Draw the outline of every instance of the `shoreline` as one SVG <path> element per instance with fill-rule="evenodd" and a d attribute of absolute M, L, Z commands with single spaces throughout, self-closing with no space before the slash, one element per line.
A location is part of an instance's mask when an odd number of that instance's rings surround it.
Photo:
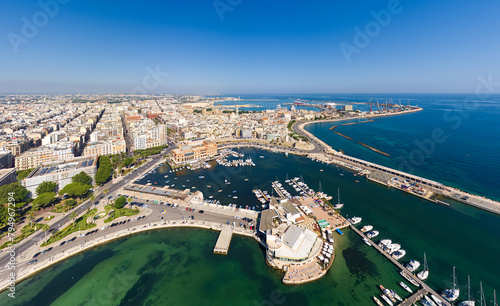
<path fill-rule="evenodd" d="M 22 281 L 43 271 L 60 262 L 90 250 L 96 247 L 102 246 L 125 237 L 150 231 L 175 228 L 193 228 L 221 232 L 223 224 L 218 224 L 214 222 L 200 222 L 194 221 L 188 222 L 184 220 L 178 220 L 159 223 L 161 224 L 155 223 L 151 225 L 147 225 L 135 227 L 130 230 L 122 230 L 107 237 L 107 235 L 94 241 L 90 241 L 84 246 L 76 246 L 66 251 L 59 253 L 45 261 L 40 265 L 38 262 L 28 269 L 24 269 L 20 273 L 16 275 L 16 285 Z M 233 229 L 233 234 L 253 238 L 258 241 L 254 234 L 244 230 L 237 229 Z M 0 282 L 0 293 L 8 290 L 10 281 L 7 279 Z"/>

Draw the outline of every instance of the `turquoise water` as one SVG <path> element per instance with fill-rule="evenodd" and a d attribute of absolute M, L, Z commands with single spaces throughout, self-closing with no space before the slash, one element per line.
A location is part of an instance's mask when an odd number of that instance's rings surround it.
<path fill-rule="evenodd" d="M 281 273 L 266 266 L 263 250 L 252 238 L 233 237 L 228 256 L 217 256 L 212 253 L 218 233 L 191 229 L 171 229 L 142 234 L 108 244 L 70 259 L 18 284 L 18 305 L 99 305 L 101 299 L 106 299 L 106 305 L 217 305 L 221 304 L 242 305 L 272 305 L 264 302 L 274 300 L 273 305 L 374 305 L 370 297 L 378 293 L 378 284 L 395 289 L 402 297 L 407 295 L 397 284 L 402 279 L 393 265 L 373 249 L 365 245 L 354 232 L 346 230 L 344 236 L 336 236 L 336 257 L 332 268 L 322 280 L 300 286 L 286 286 L 281 283 Z M 233 168 L 235 174 L 227 177 L 232 184 L 223 188 L 222 199 L 234 190 L 238 190 L 239 197 L 229 201 L 242 205 L 258 203 L 253 195 L 244 193 L 255 186 L 269 190 L 270 182 L 277 178 L 283 182 L 288 173 L 289 178 L 302 175 L 305 182 L 317 190 L 320 180 L 325 191 L 334 196 L 338 186 L 341 191 L 341 198 L 345 205 L 342 211 L 344 215 L 364 217 L 362 224 L 370 224 L 382 233 L 375 240 L 389 238 L 400 243 L 407 252 L 403 262 L 415 259 L 422 261 L 424 250 L 427 255 L 430 270 L 429 285 L 438 290 L 449 285 L 452 266 L 456 266 L 459 285 L 465 286 L 467 275 L 471 275 L 475 293 L 482 279 L 487 298 L 492 296 L 492 288 L 500 288 L 498 259 L 500 254 L 500 217 L 496 216 L 456 203 L 449 207 L 440 206 L 360 178 L 345 170 L 292 155 L 285 159 L 285 155 L 247 149 L 243 151 L 248 155 L 265 157 L 256 159 L 257 166 L 253 168 Z M 200 170 L 176 175 L 167 172 L 151 174 L 147 179 L 159 181 L 164 175 L 175 176 L 179 182 L 202 189 L 207 185 L 215 185 L 220 173 L 224 173 L 228 168 L 216 166 L 207 170 Z M 5 292 L 0 295 L 0 304 L 4 305 L 8 299 Z M 204 175 L 205 179 L 197 179 L 199 175 Z M 169 171 L 164 167 L 159 171 Z M 124 272 L 125 276 L 115 275 Z"/>
<path fill-rule="evenodd" d="M 363 244 L 356 234 L 346 229 L 344 236 L 336 236 L 336 257 L 332 268 L 323 279 L 300 286 L 281 285 L 281 273 L 266 266 L 263 249 L 251 238 L 234 237 L 227 257 L 211 254 L 218 234 L 214 232 L 189 229 L 169 229 L 135 236 L 117 241 L 71 258 L 18 284 L 15 303 L 3 292 L 0 296 L 0 305 L 306 305 L 374 305 L 371 297 L 379 292 L 377 285 L 382 284 L 397 291 L 402 297 L 407 295 L 396 283 L 402 280 L 395 267 L 373 249 Z M 344 215 L 364 217 L 361 225 L 370 224 L 382 233 L 374 241 L 389 238 L 401 244 L 408 254 L 401 261 L 422 260 L 426 251 L 430 270 L 429 285 L 439 291 L 449 285 L 452 267 L 456 265 L 459 285 L 464 293 L 467 275 L 471 275 L 473 292 L 477 293 L 481 279 L 489 301 L 493 288 L 500 289 L 500 243 L 500 217 L 457 203 L 443 207 L 355 176 L 351 172 L 296 156 L 246 149 L 244 153 L 255 161 L 256 167 L 225 168 L 214 164 L 211 169 L 170 173 L 166 166 L 138 182 L 145 184 L 149 180 L 154 185 L 175 184 L 174 188 L 194 188 L 226 204 L 232 203 L 262 209 L 251 191 L 255 187 L 271 192 L 270 181 L 301 176 L 308 185 L 317 190 L 320 181 L 325 192 L 334 196 L 340 187 Z M 432 154 L 426 154 L 423 163 L 405 170 L 476 193 L 499 199 L 500 149 L 498 116 L 500 112 L 498 96 L 483 102 L 475 109 L 457 113 L 465 95 L 405 95 L 411 102 L 425 108 L 424 112 L 378 119 L 373 122 L 337 127 L 340 132 L 392 155 L 388 158 L 368 150 L 329 131 L 331 123 L 308 125 L 310 130 L 335 148 L 340 148 L 351 155 L 396 168 L 405 167 L 401 160 L 409 160 L 410 154 L 419 148 L 415 142 L 427 139 L 437 127 L 443 129 L 448 140 L 436 144 Z M 242 96 L 241 104 L 258 104 L 271 109 L 290 100 L 288 96 Z M 325 100 L 366 101 L 371 96 L 382 101 L 389 95 L 301 95 L 294 98 Z M 458 114 L 463 117 L 459 126 L 443 117 Z M 260 100 L 255 98 L 274 98 L 274 101 Z"/>

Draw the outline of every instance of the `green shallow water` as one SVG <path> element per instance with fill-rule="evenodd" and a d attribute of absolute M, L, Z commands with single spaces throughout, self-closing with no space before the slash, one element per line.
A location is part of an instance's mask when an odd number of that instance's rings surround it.
<path fill-rule="evenodd" d="M 44 271 L 35 277 L 18 285 L 18 295 L 14 302 L 3 293 L 0 298 L 1 305 L 321 305 L 363 305 L 370 296 L 378 293 L 377 285 L 383 278 L 386 286 L 393 287 L 404 296 L 403 291 L 395 287 L 399 278 L 396 269 L 372 249 L 359 242 L 355 234 L 349 233 L 337 238 L 337 255 L 331 272 L 321 280 L 300 286 L 286 286 L 281 283 L 281 273 L 266 265 L 263 250 L 252 238 L 234 236 L 228 256 L 215 255 L 211 252 L 219 233 L 193 229 L 169 229 L 137 235 L 108 244 L 67 260 L 58 266 Z"/>
<path fill-rule="evenodd" d="M 76 256 L 18 284 L 15 303 L 3 292 L 0 296 L 0 305 L 326 305 L 375 305 L 370 297 L 379 293 L 378 284 L 394 289 L 403 297 L 407 293 L 396 284 L 402 280 L 396 268 L 378 252 L 364 244 L 356 234 L 347 229 L 343 236 L 336 236 L 336 257 L 332 268 L 323 279 L 299 286 L 286 286 L 281 283 L 281 273 L 266 266 L 263 250 L 252 238 L 234 237 L 227 257 L 212 254 L 218 233 L 191 229 L 169 229 L 142 234 L 117 241 Z M 401 244 L 407 253 L 402 262 L 412 259 L 422 260 L 424 250 L 429 261 L 430 275 L 427 284 L 439 291 L 449 285 L 452 266 L 456 266 L 459 284 L 464 290 L 467 274 L 471 275 L 473 292 L 477 292 L 481 279 L 488 299 L 492 296 L 492 288 L 500 289 L 498 258 L 500 254 L 500 217 L 456 203 L 446 207 L 434 204 L 355 176 L 346 170 L 311 161 L 306 158 L 247 149 L 245 153 L 254 157 L 257 167 L 232 169 L 216 166 L 206 170 L 189 171 L 173 174 L 165 167 L 143 179 L 144 184 L 148 179 L 162 185 L 166 180 L 203 190 L 222 189 L 220 193 L 212 191 L 216 198 L 241 205 L 259 206 L 250 189 L 255 187 L 270 190 L 270 182 L 277 178 L 283 182 L 287 174 L 289 178 L 302 175 L 305 182 L 316 190 L 320 180 L 324 191 L 334 196 L 340 186 L 344 215 L 364 217 L 361 225 L 371 224 L 382 233 L 374 241 L 389 238 Z M 238 199 L 226 197 L 237 189 Z M 231 181 L 231 185 L 223 184 L 225 176 Z"/>

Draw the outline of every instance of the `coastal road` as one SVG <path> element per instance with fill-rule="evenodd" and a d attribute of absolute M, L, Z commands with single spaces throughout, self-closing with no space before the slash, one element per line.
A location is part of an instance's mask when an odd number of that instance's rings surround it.
<path fill-rule="evenodd" d="M 114 192 L 122 187 L 129 182 L 131 182 L 140 176 L 142 172 L 162 160 L 164 155 L 169 153 L 175 146 L 171 146 L 160 153 L 149 161 L 115 183 L 113 180 L 100 187 L 100 190 L 108 189 L 108 193 L 104 194 L 99 191 L 96 195 L 96 202 L 103 199 L 105 196 L 113 194 Z M 22 253 L 38 243 L 46 237 L 46 232 L 40 231 L 21 241 L 22 242 L 15 247 L 17 262 L 22 261 L 27 259 L 22 257 Z M 58 229 L 69 222 L 71 213 L 75 212 L 79 215 L 85 212 L 89 205 L 91 205 L 89 199 L 83 203 L 79 205 L 72 210 L 67 212 L 64 216 L 49 227 L 49 230 Z M 0 253 L 0 269 L 4 269 L 10 259 L 10 255 L 8 253 L 6 248 L 4 252 Z"/>
<path fill-rule="evenodd" d="M 147 227 L 153 224 L 160 224 L 173 221 L 187 222 L 191 219 L 200 222 L 214 222 L 218 224 L 227 224 L 228 221 L 232 226 L 234 221 L 235 228 L 241 228 L 240 223 L 248 228 L 249 224 L 255 223 L 256 219 L 251 222 L 241 220 L 243 215 L 237 211 L 227 210 L 214 211 L 203 206 L 197 205 L 188 206 L 196 209 L 193 211 L 186 210 L 186 206 L 180 206 L 176 208 L 162 204 L 147 202 L 141 199 L 134 199 L 134 202 L 148 207 L 140 208 L 143 212 L 146 209 L 151 210 L 151 214 L 145 215 L 142 211 L 137 216 L 121 217 L 106 225 L 116 224 L 118 225 L 105 229 L 94 228 L 91 230 L 99 230 L 91 235 L 82 236 L 77 233 L 73 233 L 66 238 L 52 244 L 45 248 L 52 247 L 53 249 L 36 257 L 39 262 L 32 267 L 36 268 L 39 263 L 46 262 L 57 254 L 62 254 L 72 248 L 79 245 L 83 247 L 91 241 L 98 240 L 112 236 L 118 232 L 125 230 L 131 231 L 138 228 Z M 26 269 L 32 269 L 27 267 L 27 263 L 33 259 L 33 253 L 29 253 L 29 258 L 18 258 L 16 264 L 16 273 L 19 273 Z M 12 271 L 5 268 L 5 264 L 0 269 L 0 280 L 8 279 L 8 274 Z M 62 241 L 68 241 L 66 244 L 60 245 Z M 145 217 L 137 220 L 139 216 Z M 124 221 L 121 225 L 117 223 Z M 76 238 L 71 242 L 72 237 Z M 200 213 L 201 208 L 204 212 Z M 85 231 L 90 233 L 90 230 Z"/>

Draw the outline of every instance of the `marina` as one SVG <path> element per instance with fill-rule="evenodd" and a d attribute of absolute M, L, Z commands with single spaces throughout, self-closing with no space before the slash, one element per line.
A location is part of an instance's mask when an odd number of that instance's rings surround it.
<path fill-rule="evenodd" d="M 411 305 L 418 300 L 419 300 L 425 295 L 429 293 L 433 295 L 438 297 L 443 304 L 444 305 L 452 305 L 445 300 L 436 292 L 408 271 L 403 265 L 393 258 L 386 252 L 380 247 L 372 242 L 365 236 L 363 232 L 359 230 L 352 224 L 350 224 L 350 228 L 356 233 L 363 239 L 371 243 L 371 245 L 404 273 L 422 288 L 410 297 L 407 301 L 403 301 L 400 305 Z"/>

